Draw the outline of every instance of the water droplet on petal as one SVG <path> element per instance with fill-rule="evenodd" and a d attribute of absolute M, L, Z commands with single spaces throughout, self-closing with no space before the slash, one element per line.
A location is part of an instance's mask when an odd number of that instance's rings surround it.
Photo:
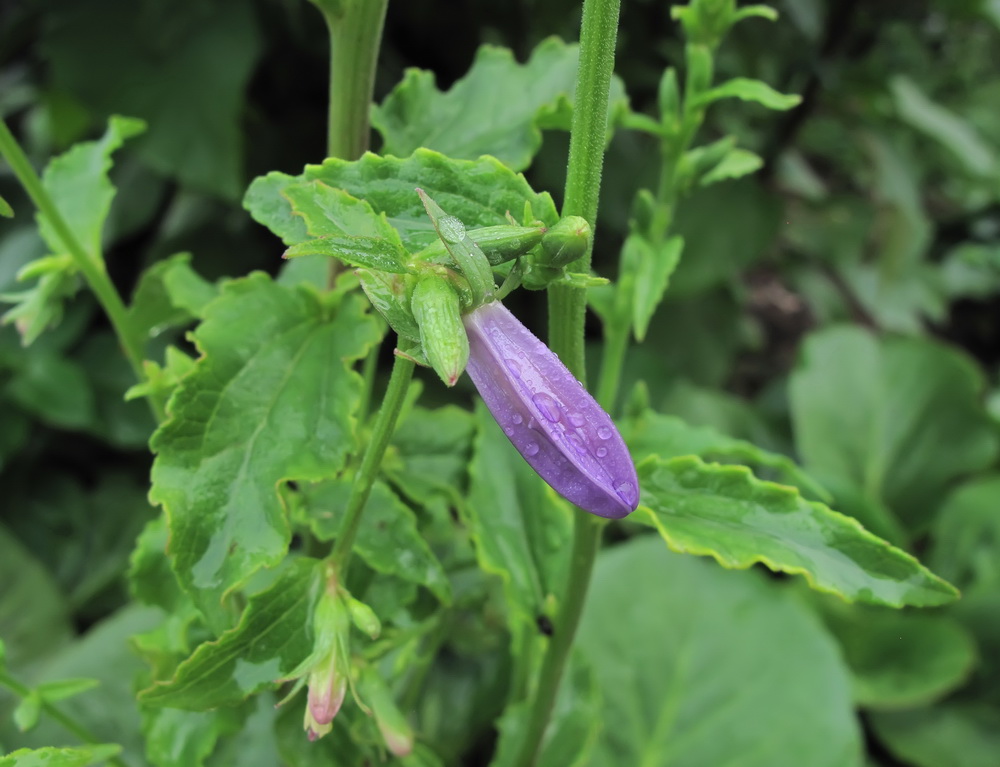
<path fill-rule="evenodd" d="M 612 436 L 612 429 L 606 426 L 601 426 L 597 431 L 598 438 L 606 440 Z"/>
<path fill-rule="evenodd" d="M 539 447 L 537 443 L 533 442 L 528 442 L 525 446 L 523 451 L 526 456 L 535 456 L 539 451 Z"/>
<path fill-rule="evenodd" d="M 516 425 L 520 425 L 523 421 L 523 417 L 519 413 L 515 413 L 511 418 L 512 423 Z"/>
<path fill-rule="evenodd" d="M 514 428 L 510 426 L 506 426 L 503 430 L 508 437 L 512 436 L 514 433 Z"/>
<path fill-rule="evenodd" d="M 558 404 L 555 399 L 546 393 L 541 392 L 531 397 L 534 403 L 544 418 L 553 423 L 560 421 L 561 413 Z"/>
<path fill-rule="evenodd" d="M 603 458 L 607 455 L 608 451 L 605 447 L 601 446 L 596 449 L 595 453 L 598 458 Z"/>
<path fill-rule="evenodd" d="M 586 422 L 585 417 L 581 413 L 573 412 L 574 413 L 569 413 L 568 418 L 569 422 L 575 427 L 579 427 L 583 426 Z"/>
<path fill-rule="evenodd" d="M 587 448 L 580 436 L 576 434 L 570 434 L 568 438 L 571 444 L 578 454 L 582 455 L 587 453 Z"/>
<path fill-rule="evenodd" d="M 505 359 L 503 363 L 513 378 L 521 379 L 521 365 L 517 360 L 511 359 Z"/>

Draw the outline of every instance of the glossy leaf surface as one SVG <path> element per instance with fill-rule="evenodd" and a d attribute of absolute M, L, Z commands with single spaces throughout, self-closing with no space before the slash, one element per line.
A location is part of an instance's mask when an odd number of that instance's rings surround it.
<path fill-rule="evenodd" d="M 794 488 L 757 480 L 746 467 L 706 464 L 694 456 L 668 460 L 650 459 L 639 466 L 642 503 L 637 519 L 655 526 L 669 546 L 677 551 L 711 556 L 727 568 L 746 568 L 759 561 L 774 570 L 804 575 L 812 587 L 854 600 L 893 606 L 935 606 L 955 600 L 958 591 L 920 565 L 916 559 L 864 530 L 858 522 L 819 503 L 805 501 Z"/>
<path fill-rule="evenodd" d="M 509 50 L 492 46 L 480 46 L 469 72 L 446 92 L 437 90 L 433 73 L 417 69 L 408 70 L 404 79 L 372 113 L 372 125 L 382 134 L 384 143 L 381 152 L 388 155 L 407 156 L 420 147 L 436 150 L 455 158 L 475 159 L 483 155 L 492 155 L 514 170 L 526 169 L 542 142 L 539 121 L 571 101 L 576 82 L 580 46 L 567 44 L 555 38 L 548 38 L 536 47 L 526 64 L 518 64 Z M 611 95 L 612 117 L 628 106 L 623 87 L 616 77 Z"/>
<path fill-rule="evenodd" d="M 238 703 L 254 693 L 271 687 L 297 669 L 313 650 L 312 612 L 320 584 L 318 563 L 314 560 L 302 559 L 292 564 L 278 580 L 265 591 L 252 597 L 238 625 L 215 640 L 202 644 L 189 659 L 180 665 L 171 681 L 155 685 L 141 693 L 140 699 L 144 704 L 201 711 Z"/>
<path fill-rule="evenodd" d="M 578 636 L 579 647 L 592 662 L 603 699 L 603 726 L 588 765 L 640 764 L 652 767 L 699 767 L 737 763 L 747 767 L 859 767 L 860 735 L 851 704 L 847 676 L 833 643 L 808 610 L 772 582 L 753 572 L 728 572 L 702 560 L 666 552 L 658 540 L 643 537 L 610 549 L 599 558 Z"/>
<path fill-rule="evenodd" d="M 283 193 L 288 186 L 317 180 L 367 202 L 376 214 L 385 214 L 390 224 L 398 231 L 405 249 L 412 254 L 438 239 L 415 190 L 418 186 L 469 228 L 508 224 L 505 213 L 520 216 L 527 201 L 531 204 L 534 216 L 550 226 L 559 219 L 554 204 L 548 193 L 536 194 L 521 174 L 516 174 L 493 158 L 485 157 L 474 160 L 456 160 L 426 149 L 418 149 L 409 158 L 383 157 L 368 153 L 355 162 L 329 158 L 320 165 L 308 165 L 299 177 L 276 172 L 254 179 L 243 202 L 251 215 L 290 246 L 308 238 L 305 222 L 293 210 Z M 346 234 L 366 235 L 366 231 L 353 231 Z"/>
<path fill-rule="evenodd" d="M 170 418 L 153 437 L 154 461 L 151 499 L 165 507 L 170 521 L 173 564 L 179 578 L 217 631 L 229 626 L 220 609 L 222 597 L 260 568 L 274 566 L 286 553 L 291 531 L 276 490 L 284 480 L 316 480 L 335 475 L 354 446 L 354 416 L 361 390 L 361 378 L 349 368 L 380 336 L 376 322 L 364 312 L 366 301 L 358 295 L 321 297 L 306 288 L 292 289 L 276 285 L 262 274 L 226 284 L 219 299 L 210 305 L 194 337 L 203 354 L 192 373 L 185 377 L 169 405 Z"/>
<path fill-rule="evenodd" d="M 981 404 L 982 376 L 967 357 L 936 343 L 917 339 L 879 339 L 859 327 L 832 327 L 811 336 L 803 347 L 801 363 L 790 379 L 790 394 L 797 446 L 807 469 L 836 495 L 859 496 L 873 503 L 883 503 L 912 529 L 919 530 L 930 521 L 949 482 L 989 464 L 997 455 L 997 436 Z M 874 519 L 858 513 L 864 523 L 871 524 Z M 856 512 L 854 503 L 847 511 Z"/>

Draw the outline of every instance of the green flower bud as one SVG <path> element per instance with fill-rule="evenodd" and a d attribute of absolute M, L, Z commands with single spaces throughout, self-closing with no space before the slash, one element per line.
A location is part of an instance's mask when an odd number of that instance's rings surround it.
<path fill-rule="evenodd" d="M 569 216 L 562 219 L 553 227 L 549 229 L 541 240 L 542 248 L 542 254 L 538 259 L 539 265 L 550 267 L 560 267 L 568 265 L 585 255 L 590 244 L 591 229 L 586 220 L 578 216 Z"/>
<path fill-rule="evenodd" d="M 469 344 L 462 320 L 459 296 L 448 278 L 432 272 L 427 272 L 419 278 L 413 292 L 411 303 L 412 312 L 419 328 L 420 341 L 427 360 L 447 386 L 453 386 L 464 370 L 469 357 Z"/>
<path fill-rule="evenodd" d="M 351 617 L 353 623 L 359 630 L 368 635 L 373 639 L 377 638 L 381 631 L 381 624 L 378 618 L 372 609 L 364 603 L 352 597 L 348 597 L 348 605 Z"/>
<path fill-rule="evenodd" d="M 541 241 L 546 230 L 542 225 L 525 227 L 509 225 L 496 225 L 467 231 L 468 235 L 483 252 L 492 267 L 515 259 L 527 253 Z M 451 255 L 440 238 L 414 256 L 414 260 L 430 263 L 444 263 L 452 261 Z"/>

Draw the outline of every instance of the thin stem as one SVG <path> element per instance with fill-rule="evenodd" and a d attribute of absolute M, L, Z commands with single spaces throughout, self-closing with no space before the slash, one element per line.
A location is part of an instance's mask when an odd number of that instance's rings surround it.
<path fill-rule="evenodd" d="M 607 107 L 617 34 L 620 0 L 584 0 L 581 33 L 581 49 L 572 126 L 563 215 L 580 215 L 596 230 L 596 218 L 606 135 Z M 579 509 L 574 509 L 574 528 L 571 558 L 561 606 L 554 622 L 554 631 L 543 660 L 525 734 L 521 743 L 515 763 L 518 767 L 532 767 L 537 759 L 584 605 L 594 563 L 600 544 L 604 521 Z M 550 347 L 581 381 L 585 380 L 584 345 L 585 289 L 566 286 L 551 286 L 548 293 Z M 575 271 L 589 272 L 590 251 L 571 267 Z"/>
<path fill-rule="evenodd" d="M 613 414 L 617 397 L 626 354 L 628 349 L 631 326 L 630 322 L 609 323 L 606 327 L 605 340 L 601 362 L 596 398 L 601 407 Z"/>
<path fill-rule="evenodd" d="M 327 150 L 328 156 L 352 160 L 359 158 L 369 147 L 369 111 L 372 99 L 377 59 L 388 0 L 344 0 L 344 2 L 317 2 L 328 26 L 331 47 L 328 107 L 328 127 Z"/>
<path fill-rule="evenodd" d="M 330 558 L 336 566 L 342 583 L 345 577 L 354 542 L 365 506 L 385 452 L 396 425 L 415 366 L 413 360 L 396 355 L 388 386 L 373 428 L 373 432 L 352 487 L 346 510 Z"/>
<path fill-rule="evenodd" d="M 41 702 L 41 708 L 44 712 L 83 742 L 95 745 L 105 743 L 74 719 L 43 698 Z M 0 671 L 0 686 L 6 687 L 21 698 L 27 698 L 33 691 L 4 672 Z M 127 767 L 126 763 L 117 757 L 110 757 L 107 761 L 116 767 Z"/>
<path fill-rule="evenodd" d="M 0 118 L 0 151 L 40 213 L 52 226 L 108 317 L 124 353 L 138 380 L 145 380 L 142 343 L 130 326 L 126 307 L 104 268 L 103 260 L 99 254 L 89 255 L 71 230 L 55 205 L 27 157 L 4 121 Z M 159 422 L 164 419 L 164 404 L 160 395 L 150 393 L 147 398 L 155 419 Z"/>

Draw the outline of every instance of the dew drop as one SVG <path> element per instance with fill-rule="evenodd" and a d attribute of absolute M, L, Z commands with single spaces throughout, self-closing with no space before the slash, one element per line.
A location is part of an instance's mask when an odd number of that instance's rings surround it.
<path fill-rule="evenodd" d="M 607 455 L 608 451 L 605 447 L 601 446 L 596 449 L 595 453 L 598 458 L 603 458 Z"/>
<path fill-rule="evenodd" d="M 521 364 L 516 360 L 508 358 L 504 360 L 504 364 L 511 376 L 517 379 L 521 378 Z"/>
<path fill-rule="evenodd" d="M 539 447 L 537 443 L 533 442 L 528 442 L 525 446 L 523 451 L 525 455 L 530 457 L 536 455 L 539 451 Z"/>
<path fill-rule="evenodd" d="M 544 418 L 553 423 L 558 422 L 561 416 L 561 412 L 558 404 L 555 399 L 545 392 L 541 392 L 534 395 L 532 399 L 534 403 Z"/>
<path fill-rule="evenodd" d="M 570 443 L 578 454 L 583 455 L 587 453 L 587 448 L 580 436 L 576 434 L 570 434 L 568 438 Z"/>
<path fill-rule="evenodd" d="M 637 499 L 634 486 L 630 481 L 625 481 L 616 485 L 615 488 L 617 494 L 624 502 L 630 505 L 634 505 Z"/>
<path fill-rule="evenodd" d="M 581 413 L 573 412 L 568 414 L 568 419 L 571 424 L 575 427 L 580 427 L 584 425 L 586 421 L 585 417 Z"/>
<path fill-rule="evenodd" d="M 510 426 L 506 426 L 503 430 L 508 437 L 512 436 L 514 433 L 514 428 Z"/>
<path fill-rule="evenodd" d="M 511 422 L 515 425 L 520 425 L 523 421 L 523 417 L 518 413 L 514 413 L 511 418 Z"/>
<path fill-rule="evenodd" d="M 597 434 L 599 438 L 605 440 L 609 439 L 612 435 L 612 429 L 606 426 L 602 426 L 597 430 Z"/>
<path fill-rule="evenodd" d="M 527 428 L 533 430 L 537 430 L 537 420 L 533 417 L 529 417 L 527 424 Z"/>

